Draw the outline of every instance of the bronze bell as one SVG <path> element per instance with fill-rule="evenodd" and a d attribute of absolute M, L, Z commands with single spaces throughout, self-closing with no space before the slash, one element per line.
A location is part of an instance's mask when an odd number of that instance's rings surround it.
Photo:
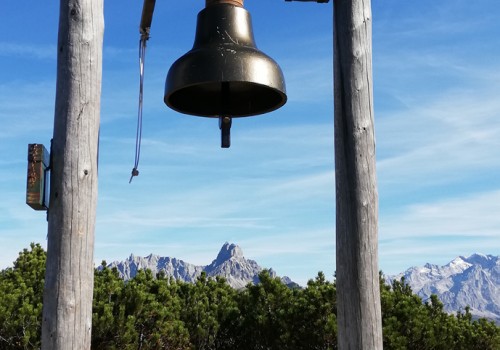
<path fill-rule="evenodd" d="M 219 118 L 222 132 L 222 147 L 229 147 L 229 130 L 232 117 L 244 117 L 270 112 L 284 105 L 287 99 L 283 74 L 277 63 L 271 58 L 256 48 L 253 34 L 250 14 L 242 6 L 243 0 L 207 0 L 205 8 L 198 14 L 195 41 L 192 49 L 179 59 L 171 66 L 166 79 L 164 101 L 171 108 L 182 113 L 193 115 Z"/>

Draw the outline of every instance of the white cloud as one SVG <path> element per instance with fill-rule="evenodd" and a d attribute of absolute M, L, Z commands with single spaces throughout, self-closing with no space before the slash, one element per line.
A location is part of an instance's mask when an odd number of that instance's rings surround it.
<path fill-rule="evenodd" d="M 14 60 L 18 57 L 29 58 L 41 59 L 46 60 L 46 59 L 55 60 L 57 52 L 55 45 L 47 45 L 25 44 L 21 44 L 6 42 L 0 42 L 0 56 L 12 57 Z"/>
<path fill-rule="evenodd" d="M 329 55 L 325 56 L 320 56 L 320 58 L 311 58 L 311 57 L 293 60 L 289 59 L 282 59 L 280 63 L 284 72 L 287 86 L 287 93 L 290 103 L 306 102 L 316 104 L 331 104 L 333 109 L 333 56 Z"/>
<path fill-rule="evenodd" d="M 500 102 L 494 92 L 500 88 L 498 81 L 477 78 L 483 85 L 480 89 L 465 85 L 461 89 L 447 88 L 429 100 L 418 98 L 405 101 L 405 107 L 393 112 L 380 112 L 377 121 L 378 166 L 380 183 L 384 190 L 391 191 L 420 188 L 427 186 L 460 181 L 474 181 L 480 172 L 486 173 L 500 170 L 500 137 L 500 120 L 497 115 L 500 110 Z M 405 100 L 404 95 L 400 100 Z"/>
<path fill-rule="evenodd" d="M 500 193 L 500 189 L 488 192 L 475 194 L 463 197 L 450 198 L 429 203 L 411 205 L 401 212 L 382 218 L 381 229 L 383 239 L 406 237 L 432 238 L 433 236 L 468 237 L 476 235 L 484 237 L 500 237 Z"/>
<path fill-rule="evenodd" d="M 164 42 L 161 21 L 154 22 L 154 32 L 147 53 L 144 138 L 139 178 L 127 185 L 133 158 L 138 86 L 136 25 L 130 26 L 129 17 L 112 10 L 114 5 L 108 3 L 106 39 L 104 57 L 99 200 L 95 259 L 123 259 L 130 253 L 172 255 L 199 264 L 209 263 L 225 240 L 240 244 L 247 256 L 294 278 L 310 278 L 320 269 L 334 271 L 334 201 L 331 24 L 318 23 L 318 15 L 308 21 L 300 5 L 286 5 L 288 13 L 306 21 L 287 28 L 280 19 L 274 24 L 288 40 L 279 40 L 267 34 L 256 38 L 271 48 L 269 53 L 284 68 L 289 96 L 287 105 L 270 116 L 235 122 L 232 132 L 233 146 L 229 151 L 220 150 L 217 121 L 175 116 L 161 102 L 167 64 L 192 44 L 195 15 L 201 8 L 192 2 L 179 2 L 176 6 L 189 7 L 193 15 L 176 18 L 170 8 L 154 16 L 168 19 L 168 25 L 192 30 L 167 31 Z M 500 170 L 500 103 L 496 92 L 500 90 L 500 70 L 497 61 L 497 30 L 487 31 L 496 28 L 497 14 L 464 0 L 408 2 L 389 0 L 374 4 L 374 55 L 379 192 L 381 196 L 380 241 L 381 263 L 400 269 L 429 261 L 435 263 L 471 251 L 499 250 L 499 183 L 495 176 Z M 15 80 L 0 83 L 0 120 L 6 120 L 0 131 L 0 164 L 7 170 L 0 181 L 3 197 L 1 222 L 2 264 L 9 263 L 30 240 L 44 241 L 46 232 L 45 214 L 32 212 L 23 202 L 27 142 L 49 142 L 53 122 L 56 45 L 5 43 L 0 44 L 0 56 L 16 70 Z M 25 67 L 13 61 L 20 57 L 42 64 L 39 71 L 26 75 Z M 303 7 L 318 14 L 326 8 L 319 6 Z M 331 10 L 320 19 L 331 18 Z"/>
<path fill-rule="evenodd" d="M 410 205 L 398 211 L 389 214 L 381 215 L 379 228 L 380 246 L 379 252 L 381 269 L 386 273 L 392 274 L 397 273 L 411 266 L 420 266 L 428 262 L 435 264 L 445 264 L 458 255 L 469 255 L 473 253 L 496 254 L 500 251 L 500 189 L 487 192 L 438 200 L 431 202 Z"/>
<path fill-rule="evenodd" d="M 39 139 L 30 142 L 42 142 L 39 140 L 46 135 L 50 135 L 53 126 L 55 81 L 42 81 L 37 82 L 27 82 L 17 81 L 0 83 L 0 120 L 6 121 L 0 130 L 0 138 L 11 139 L 18 137 L 34 136 Z M 5 147 L 13 145 L 13 143 L 2 143 L 1 146 Z"/>

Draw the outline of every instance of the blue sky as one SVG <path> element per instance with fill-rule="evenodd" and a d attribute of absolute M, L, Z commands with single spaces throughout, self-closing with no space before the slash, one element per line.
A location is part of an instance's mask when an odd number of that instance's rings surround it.
<path fill-rule="evenodd" d="M 131 253 L 142 255 L 155 254 L 173 256 L 197 264 L 209 264 L 225 241 L 239 244 L 246 256 L 302 284 L 322 270 L 332 278 L 335 268 L 335 206 L 333 154 L 332 4 L 247 0 L 245 5 L 252 15 L 257 46 L 280 64 L 286 76 L 288 103 L 269 115 L 233 120 L 231 149 L 221 149 L 217 120 L 180 115 L 163 104 L 164 79 L 171 63 L 192 47 L 197 13 L 203 8 L 204 1 L 157 1 L 146 59 L 143 143 L 139 177 L 128 183 L 133 165 L 138 96 L 138 27 L 143 1 L 107 1 L 105 5 L 105 25 L 98 202 L 95 255 L 96 263 L 124 259 Z M 374 0 L 372 5 L 373 29 L 374 97 L 377 149 L 377 166 L 380 204 L 379 239 L 380 269 L 389 274 L 427 262 L 445 264 L 456 256 L 475 253 L 500 255 L 500 42 L 499 9 L 495 0 L 430 0 Z M 35 212 L 25 204 L 27 145 L 33 143 L 50 144 L 54 114 L 58 2 L 42 2 L 3 0 L 0 4 L 0 65 L 0 168 L 0 269 L 11 265 L 20 250 L 37 241 L 45 246 L 47 227 L 44 212 Z"/>

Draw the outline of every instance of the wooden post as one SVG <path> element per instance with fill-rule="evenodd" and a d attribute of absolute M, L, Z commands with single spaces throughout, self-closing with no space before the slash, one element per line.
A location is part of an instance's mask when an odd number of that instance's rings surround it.
<path fill-rule="evenodd" d="M 383 349 L 378 262 L 378 195 L 376 181 L 373 95 L 372 72 L 372 53 L 371 4 L 370 0 L 339 0 L 334 2 L 334 94 L 336 194 L 336 271 L 337 293 L 338 349 L 369 350 Z"/>
<path fill-rule="evenodd" d="M 51 154 L 51 182 L 48 221 L 48 240 L 47 259 L 43 305 L 42 336 L 42 349 L 49 350 L 90 350 L 94 267 L 93 259 L 95 218 L 97 195 L 97 161 L 102 69 L 102 50 L 104 25 L 103 14 L 103 0 L 60 0 L 56 96 L 55 107 L 54 130 Z"/>

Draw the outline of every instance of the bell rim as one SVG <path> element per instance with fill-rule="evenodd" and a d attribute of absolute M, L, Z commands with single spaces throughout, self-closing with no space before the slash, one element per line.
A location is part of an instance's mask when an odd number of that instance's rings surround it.
<path fill-rule="evenodd" d="M 164 94 L 164 103 L 171 109 L 182 114 L 200 117 L 213 118 L 217 118 L 221 116 L 227 115 L 233 118 L 242 118 L 255 116 L 270 113 L 284 106 L 288 102 L 288 97 L 284 88 L 282 90 L 278 88 L 264 84 L 246 81 L 223 81 L 219 82 L 215 82 L 195 83 L 187 85 L 179 89 Z M 253 111 L 248 113 L 206 113 L 196 112 L 192 110 L 190 111 L 176 106 L 176 104 L 172 102 L 172 96 L 193 87 L 212 84 L 216 83 L 243 83 L 247 85 L 251 85 L 258 86 L 272 93 L 276 96 L 279 96 L 278 102 L 272 105 L 268 108 L 264 108 L 257 111 Z"/>

